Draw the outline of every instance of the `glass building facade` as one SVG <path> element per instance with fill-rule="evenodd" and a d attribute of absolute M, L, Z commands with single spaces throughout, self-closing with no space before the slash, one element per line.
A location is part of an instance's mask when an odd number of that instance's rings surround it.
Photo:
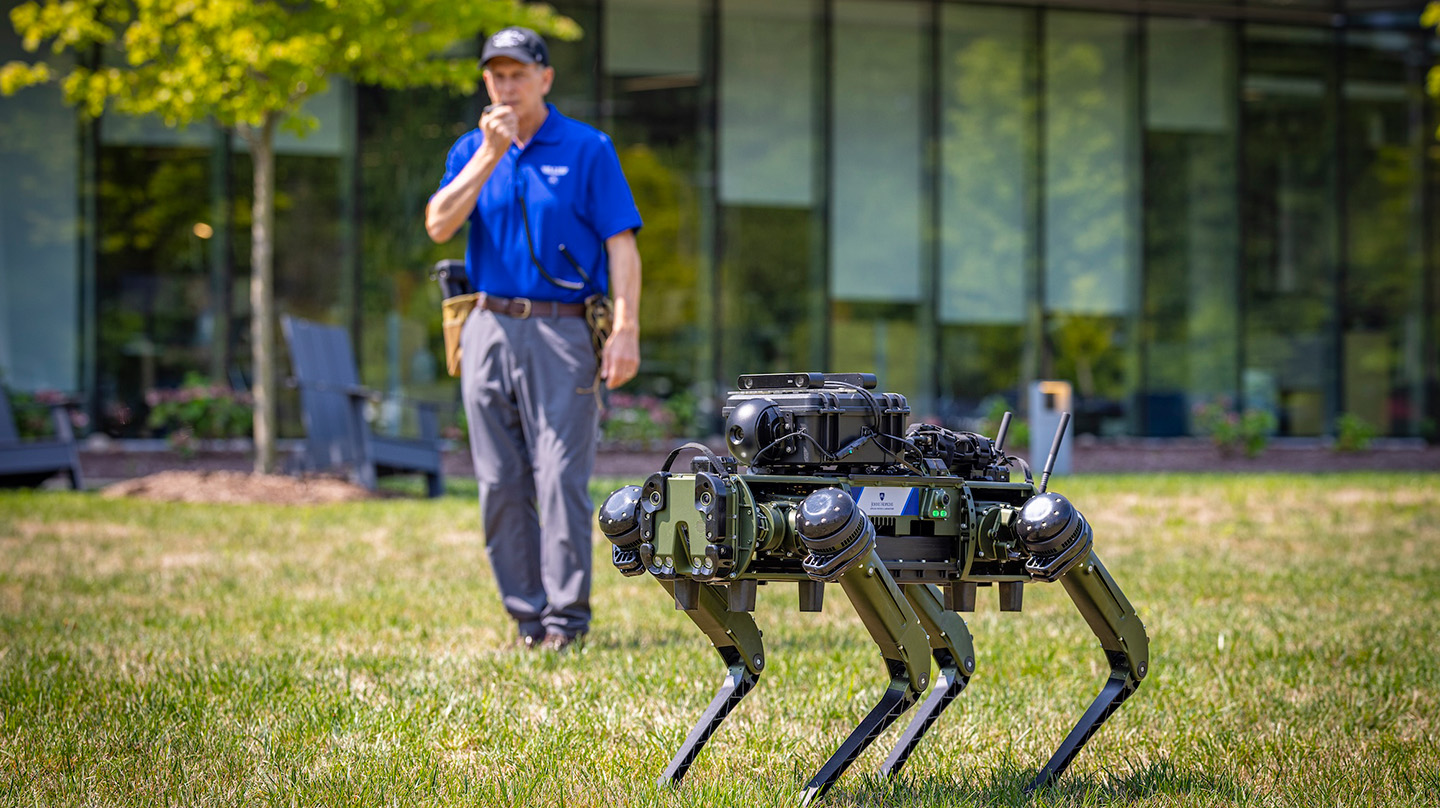
<path fill-rule="evenodd" d="M 1061 378 L 1075 384 L 1078 431 L 1104 435 L 1191 435 L 1193 407 L 1213 400 L 1275 413 L 1281 436 L 1333 435 L 1340 415 L 1358 416 L 1386 435 L 1436 437 L 1440 408 L 1439 146 L 1424 74 L 1437 59 L 1434 33 L 1419 30 L 1417 1 L 956 3 L 931 0 L 591 0 L 554 3 L 586 30 L 582 41 L 553 44 L 556 106 L 612 133 L 644 217 L 641 392 L 690 391 L 712 405 L 740 372 L 816 369 L 877 372 L 884 388 L 906 393 L 916 414 L 954 421 L 976 414 L 993 395 L 1020 402 L 1029 381 Z M 144 435 L 144 394 L 196 374 L 247 385 L 250 168 L 241 139 L 202 125 L 180 130 L 115 115 L 84 123 L 47 87 L 0 100 L 0 372 L 10 388 L 75 391 L 90 405 L 93 429 L 119 436 Z M 280 311 L 349 327 L 369 386 L 453 402 L 440 357 L 438 290 L 426 275 L 436 260 L 463 255 L 463 239 L 437 247 L 423 232 L 423 209 L 441 174 L 447 147 L 477 119 L 485 98 L 338 84 L 308 109 L 321 123 L 308 138 L 281 137 L 277 170 L 276 300 Z M 23 57 L 13 30 L 0 25 L 0 61 Z M 281 410 L 296 429 L 293 401 Z"/>

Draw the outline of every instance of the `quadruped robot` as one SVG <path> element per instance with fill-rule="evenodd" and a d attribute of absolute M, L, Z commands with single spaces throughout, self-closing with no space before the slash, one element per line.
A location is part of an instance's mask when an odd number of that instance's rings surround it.
<path fill-rule="evenodd" d="M 724 405 L 726 458 L 697 443 L 677 448 L 643 486 L 623 486 L 608 497 L 598 512 L 600 528 L 612 543 L 612 563 L 625 576 L 653 576 L 712 642 L 729 670 L 719 690 L 659 780 L 677 785 L 717 727 L 755 685 L 767 664 L 760 631 L 753 619 L 758 584 L 797 583 L 800 611 L 821 611 L 826 584 L 838 584 L 879 649 L 891 682 L 882 697 L 806 785 L 802 806 L 822 796 L 857 756 L 906 711 L 924 699 L 880 769 L 882 776 L 897 773 L 938 716 L 963 690 L 977 667 L 971 634 L 958 612 L 973 611 L 978 587 L 997 587 L 1001 611 L 1020 611 L 1025 584 L 1060 582 L 1099 641 L 1112 672 L 1099 694 L 1027 788 L 1031 792 L 1059 777 L 1088 740 L 1148 675 L 1148 637 L 1141 620 L 1093 550 L 1093 529 L 1064 496 L 1045 490 L 1069 417 L 1065 413 L 1037 487 L 1025 462 L 1004 454 L 1008 412 L 994 438 L 927 424 L 908 425 L 909 409 L 904 395 L 876 392 L 872 374 L 775 373 L 743 375 Z M 688 473 L 670 470 L 682 451 L 697 451 Z M 1019 467 L 1025 480 L 1011 481 L 1011 469 Z"/>

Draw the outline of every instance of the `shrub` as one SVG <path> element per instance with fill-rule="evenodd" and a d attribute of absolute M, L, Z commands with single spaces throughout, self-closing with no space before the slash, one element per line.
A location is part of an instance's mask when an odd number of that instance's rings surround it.
<path fill-rule="evenodd" d="M 55 424 L 52 413 L 55 406 L 66 403 L 69 399 L 64 393 L 52 390 L 41 390 L 33 392 L 7 390 L 8 395 L 17 432 L 20 438 L 25 439 L 49 438 L 55 436 Z M 83 429 L 88 423 L 88 418 L 84 413 L 72 408 L 68 413 L 72 425 L 77 429 Z"/>
<path fill-rule="evenodd" d="M 1361 417 L 1347 413 L 1339 416 L 1336 422 L 1336 437 L 1333 447 L 1336 451 L 1354 452 L 1368 450 L 1377 434 L 1377 429 Z"/>
<path fill-rule="evenodd" d="M 602 439 L 608 442 L 631 443 L 650 443 L 692 436 L 699 405 L 694 396 L 688 393 L 679 393 L 664 399 L 645 394 L 611 393 L 602 418 Z"/>
<path fill-rule="evenodd" d="M 441 437 L 462 444 L 468 443 L 469 432 L 468 425 L 468 420 L 464 406 L 463 404 L 454 407 L 453 416 L 450 423 L 441 427 L 440 431 Z"/>
<path fill-rule="evenodd" d="M 199 374 L 189 373 L 180 388 L 171 390 L 152 390 L 146 393 L 146 402 L 150 409 L 147 425 L 152 429 L 164 432 L 171 446 L 183 454 L 194 453 L 198 439 L 248 438 L 253 431 L 253 399 L 248 393 L 238 392 L 224 386 L 211 383 Z"/>
<path fill-rule="evenodd" d="M 992 439 L 997 437 L 997 433 L 1005 412 L 1011 410 L 1008 402 L 1000 396 L 993 396 L 989 401 L 989 407 L 978 430 L 983 435 Z M 1028 422 L 1017 417 L 1013 412 L 1004 446 L 1012 451 L 1017 447 L 1022 451 L 1028 451 L 1030 439 Z"/>
<path fill-rule="evenodd" d="M 1247 409 L 1237 415 L 1223 399 L 1199 405 L 1194 409 L 1195 419 L 1202 434 L 1206 434 L 1223 454 L 1230 455 L 1241 452 L 1248 458 L 1256 457 L 1265 449 L 1278 424 L 1276 417 L 1269 410 Z"/>

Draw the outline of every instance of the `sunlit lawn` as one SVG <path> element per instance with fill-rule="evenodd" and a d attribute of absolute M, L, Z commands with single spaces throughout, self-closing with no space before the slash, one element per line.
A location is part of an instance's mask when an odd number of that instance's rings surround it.
<path fill-rule="evenodd" d="M 721 660 L 653 580 L 623 578 L 608 565 L 608 546 L 597 542 L 594 631 L 583 654 L 565 656 L 504 650 L 510 638 L 476 528 L 476 507 L 462 487 L 441 501 L 404 498 L 322 507 L 163 505 L 62 492 L 0 492 L 0 805 L 601 805 L 794 806 L 807 779 L 880 693 L 886 680 L 879 658 L 837 589 L 820 615 L 796 612 L 794 587 L 762 587 L 757 618 L 765 631 L 770 664 L 758 688 L 719 730 L 678 792 L 656 787 L 656 778 L 720 682 Z M 1097 550 L 1147 623 L 1152 639 L 1152 672 L 1139 691 L 1094 738 L 1058 787 L 1038 794 L 1034 804 L 1257 805 L 1440 805 L 1440 476 L 1440 475 L 1074 477 L 1055 481 L 1097 527 Z M 936 725 L 895 783 L 872 777 L 896 730 L 863 755 L 825 800 L 834 805 L 1027 804 L 1019 791 L 1087 705 L 1107 674 L 1099 648 L 1059 586 L 1030 586 L 1022 614 L 999 613 L 992 589 L 969 616 L 980 664 L 970 687 Z"/>

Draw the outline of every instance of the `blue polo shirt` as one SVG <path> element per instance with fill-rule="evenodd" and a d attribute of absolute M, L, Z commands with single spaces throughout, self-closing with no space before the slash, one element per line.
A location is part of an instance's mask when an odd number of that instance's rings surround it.
<path fill-rule="evenodd" d="M 598 129 L 563 116 L 549 104 L 545 122 L 523 149 L 512 143 L 481 190 L 470 219 L 466 257 L 468 275 L 475 289 L 492 295 L 578 303 L 594 292 L 608 292 L 608 257 L 604 247 L 605 239 L 629 229 L 637 230 L 643 225 L 611 139 Z M 483 144 L 483 132 L 477 128 L 460 137 L 449 152 L 441 189 L 452 181 Z M 523 198 L 535 253 L 551 277 L 568 281 L 585 282 L 559 248 L 563 246 L 591 278 L 585 290 L 568 290 L 546 281 L 533 264 L 521 209 Z"/>

